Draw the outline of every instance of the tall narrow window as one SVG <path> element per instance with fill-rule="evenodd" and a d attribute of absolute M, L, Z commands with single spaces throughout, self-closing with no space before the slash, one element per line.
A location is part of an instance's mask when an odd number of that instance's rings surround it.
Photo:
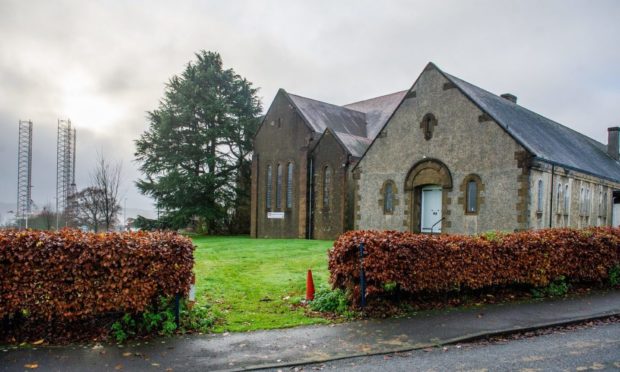
<path fill-rule="evenodd" d="M 558 183 L 557 186 L 556 205 L 557 212 L 559 213 L 561 209 L 562 199 L 562 187 L 561 183 Z"/>
<path fill-rule="evenodd" d="M 325 166 L 324 170 L 323 179 L 323 208 L 328 208 L 329 206 L 330 195 L 331 179 L 331 171 L 329 167 L 330 166 Z"/>
<path fill-rule="evenodd" d="M 538 188 L 537 207 L 537 212 L 542 213 L 543 209 L 543 194 L 544 190 L 543 189 L 543 182 L 544 181 L 540 180 L 538 182 Z"/>
<path fill-rule="evenodd" d="M 392 182 L 388 182 L 385 184 L 384 193 L 384 213 L 388 214 L 393 213 L 394 209 L 394 190 Z"/>
<path fill-rule="evenodd" d="M 272 166 L 268 165 L 267 169 L 266 182 L 266 207 L 267 209 L 271 209 L 272 197 Z"/>
<path fill-rule="evenodd" d="M 589 216 L 590 214 L 590 206 L 592 203 L 591 204 L 590 194 L 590 190 L 589 186 L 586 190 L 586 216 Z"/>
<path fill-rule="evenodd" d="M 281 209 L 282 189 L 282 165 L 278 163 L 277 169 L 276 190 L 276 209 Z"/>
<path fill-rule="evenodd" d="M 565 185 L 564 194 L 564 212 L 565 214 L 569 214 L 570 208 L 570 202 L 569 185 L 567 184 Z"/>
<path fill-rule="evenodd" d="M 477 184 L 474 180 L 470 180 L 467 184 L 467 212 L 470 213 L 477 213 L 478 203 L 478 188 Z"/>
<path fill-rule="evenodd" d="M 286 204 L 286 208 L 290 209 L 292 208 L 293 190 L 293 163 L 288 162 L 287 177 L 287 183 Z"/>
<path fill-rule="evenodd" d="M 598 211 L 598 215 L 602 217 L 603 215 L 603 191 L 602 186 L 600 186 L 599 193 Z"/>
<path fill-rule="evenodd" d="M 580 194 L 580 215 L 585 215 L 585 207 L 586 203 L 585 196 L 585 190 L 582 186 Z"/>

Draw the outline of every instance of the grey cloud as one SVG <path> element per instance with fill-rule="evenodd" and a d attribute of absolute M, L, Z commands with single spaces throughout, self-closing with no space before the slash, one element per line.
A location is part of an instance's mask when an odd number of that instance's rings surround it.
<path fill-rule="evenodd" d="M 279 87 L 301 95 L 341 104 L 409 88 L 428 61 L 436 62 L 442 69 L 495 93 L 513 92 L 521 104 L 605 143 L 607 126 L 619 125 L 617 108 L 620 97 L 620 48 L 616 48 L 620 27 L 620 3 L 616 1 L 527 1 L 511 2 L 489 1 L 322 1 L 304 2 L 258 1 L 221 2 L 217 1 L 188 1 L 173 4 L 167 1 L 110 1 L 104 2 L 7 0 L 0 2 L 0 32 L 3 36 L 0 52 L 0 201 L 13 201 L 15 193 L 17 119 L 32 118 L 35 123 L 34 194 L 38 204 L 54 198 L 56 118 L 70 117 L 78 127 L 78 184 L 86 184 L 98 148 L 114 159 L 122 159 L 129 207 L 150 208 L 150 201 L 138 194 L 132 183 L 140 176 L 133 161 L 133 141 L 147 127 L 145 112 L 156 108 L 168 78 L 180 72 L 199 49 L 220 51 L 226 64 L 258 86 L 266 110 Z M 81 99 L 81 107 L 67 105 L 68 100 Z"/>

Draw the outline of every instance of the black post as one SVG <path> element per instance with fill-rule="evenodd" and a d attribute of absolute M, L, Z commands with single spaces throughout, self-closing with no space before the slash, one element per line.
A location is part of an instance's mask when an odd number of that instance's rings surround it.
<path fill-rule="evenodd" d="M 360 276 L 361 298 L 361 307 L 364 308 L 366 304 L 365 287 L 366 287 L 365 274 L 363 265 L 364 249 L 364 243 L 361 243 L 359 248 L 360 256 Z"/>
<path fill-rule="evenodd" d="M 180 327 L 180 294 L 176 294 L 175 297 L 174 304 L 174 308 L 175 322 L 178 330 Z"/>

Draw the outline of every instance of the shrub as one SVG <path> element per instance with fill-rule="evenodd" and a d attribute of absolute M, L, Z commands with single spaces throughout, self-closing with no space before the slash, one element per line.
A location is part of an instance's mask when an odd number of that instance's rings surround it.
<path fill-rule="evenodd" d="M 345 293 L 341 290 L 336 290 L 322 289 L 316 292 L 314 300 L 309 303 L 310 308 L 315 311 L 326 312 L 330 312 L 334 313 L 343 314 L 347 310 L 348 306 L 347 299 Z"/>
<path fill-rule="evenodd" d="M 178 293 L 186 295 L 193 280 L 193 245 L 191 240 L 171 232 L 107 233 L 103 234 L 85 233 L 78 230 L 65 229 L 58 232 L 36 231 L 1 231 L 0 237 L 0 316 L 6 319 L 26 317 L 31 321 L 37 320 L 62 322 L 94 318 L 112 313 L 135 314 L 147 311 L 150 306 L 155 306 L 161 297 L 171 298 Z M 117 338 L 123 338 L 119 331 Z M 157 319 L 150 319 L 151 324 Z"/>
<path fill-rule="evenodd" d="M 620 265 L 617 265 L 612 267 L 609 271 L 609 284 L 613 287 L 620 285 Z"/>
<path fill-rule="evenodd" d="M 444 293 L 461 290 L 477 290 L 495 286 L 525 285 L 539 288 L 553 286 L 552 292 L 559 293 L 565 291 L 565 282 L 607 281 L 612 267 L 620 264 L 620 229 L 604 227 L 579 230 L 575 229 L 551 229 L 475 236 L 453 235 L 428 235 L 391 231 L 353 231 L 341 235 L 329 252 L 330 280 L 334 287 L 344 290 L 351 294 L 351 299 L 356 305 L 360 298 L 359 277 L 359 243 L 365 243 L 364 269 L 367 283 L 366 292 L 368 298 L 384 297 L 395 283 L 400 292 L 412 294 L 419 293 Z M 562 283 L 553 283 L 555 278 L 565 277 Z"/>

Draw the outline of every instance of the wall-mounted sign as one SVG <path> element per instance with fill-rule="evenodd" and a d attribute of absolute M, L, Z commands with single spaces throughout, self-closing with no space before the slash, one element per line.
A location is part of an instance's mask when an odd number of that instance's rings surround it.
<path fill-rule="evenodd" d="M 284 219 L 285 212 L 268 212 L 267 214 L 267 218 L 270 219 Z"/>

